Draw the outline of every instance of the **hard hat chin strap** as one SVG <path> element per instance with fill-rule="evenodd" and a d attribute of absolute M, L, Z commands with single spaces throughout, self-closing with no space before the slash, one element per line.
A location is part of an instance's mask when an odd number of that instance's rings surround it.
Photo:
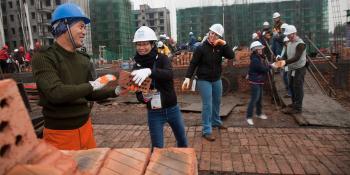
<path fill-rule="evenodd" d="M 69 25 L 67 19 L 64 20 L 66 21 L 64 21 L 67 28 L 67 29 L 69 36 L 71 42 L 74 48 L 74 51 L 77 47 L 77 46 L 73 38 Z"/>

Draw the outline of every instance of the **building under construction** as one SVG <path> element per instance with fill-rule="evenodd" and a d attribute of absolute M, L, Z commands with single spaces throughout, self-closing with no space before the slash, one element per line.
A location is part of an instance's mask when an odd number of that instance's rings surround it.
<path fill-rule="evenodd" d="M 132 17 L 131 4 L 129 0 L 121 0 L 117 1 L 111 0 L 90 0 L 91 25 L 92 35 L 93 48 L 93 52 L 95 56 L 99 55 L 103 57 L 108 60 L 121 59 L 127 59 L 133 54 L 133 50 L 131 42 L 133 33 L 135 30 L 134 26 L 132 22 Z M 104 48 L 102 52 L 100 52 L 100 48 Z"/>
<path fill-rule="evenodd" d="M 306 35 L 316 43 L 319 48 L 323 48 L 328 47 L 329 43 L 328 28 L 328 0 L 301 0 L 299 1 L 263 2 L 264 3 L 245 3 L 235 4 L 228 6 L 218 6 L 200 7 L 181 9 L 177 10 L 177 33 L 179 42 L 188 42 L 188 34 L 192 31 L 197 36 L 203 36 L 207 33 L 210 26 L 215 23 L 219 23 L 224 24 L 225 32 L 225 39 L 233 45 L 248 45 L 251 41 L 251 34 L 258 30 L 261 30 L 264 21 L 268 21 L 272 26 L 273 24 L 272 14 L 275 12 L 279 12 L 283 21 L 289 24 L 294 24 L 297 28 L 300 36 L 304 36 Z"/>

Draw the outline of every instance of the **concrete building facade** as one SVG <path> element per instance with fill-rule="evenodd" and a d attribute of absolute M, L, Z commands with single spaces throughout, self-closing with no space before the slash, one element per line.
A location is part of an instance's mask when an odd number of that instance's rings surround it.
<path fill-rule="evenodd" d="M 133 15 L 134 13 L 134 17 L 136 28 L 138 28 L 142 26 L 147 26 L 151 28 L 156 32 L 157 36 L 161 35 L 162 34 L 166 34 L 167 36 L 171 36 L 170 19 L 170 13 L 168 9 L 164 7 L 162 8 L 152 8 L 145 4 L 144 5 L 140 5 L 140 9 L 138 10 L 134 10 Z"/>

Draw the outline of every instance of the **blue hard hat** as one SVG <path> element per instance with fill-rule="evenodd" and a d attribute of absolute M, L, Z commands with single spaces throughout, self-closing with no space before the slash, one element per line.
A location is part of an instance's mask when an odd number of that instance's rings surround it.
<path fill-rule="evenodd" d="M 86 16 L 81 8 L 77 5 L 73 3 L 65 3 L 63 4 L 58 6 L 53 13 L 51 21 L 51 25 L 52 25 L 57 21 L 63 19 L 81 18 L 81 20 L 83 20 L 85 24 L 89 24 L 90 23 L 90 19 L 87 17 Z"/>

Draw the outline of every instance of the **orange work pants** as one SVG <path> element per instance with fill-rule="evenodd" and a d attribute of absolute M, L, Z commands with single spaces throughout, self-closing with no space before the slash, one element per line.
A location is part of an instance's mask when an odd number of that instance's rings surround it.
<path fill-rule="evenodd" d="M 43 139 L 48 143 L 52 145 L 61 150 L 78 150 L 96 148 L 96 142 L 93 133 L 93 129 L 92 127 L 91 116 L 86 123 L 84 125 L 77 129 L 67 130 L 56 130 L 45 128 L 44 127 L 43 135 Z"/>

